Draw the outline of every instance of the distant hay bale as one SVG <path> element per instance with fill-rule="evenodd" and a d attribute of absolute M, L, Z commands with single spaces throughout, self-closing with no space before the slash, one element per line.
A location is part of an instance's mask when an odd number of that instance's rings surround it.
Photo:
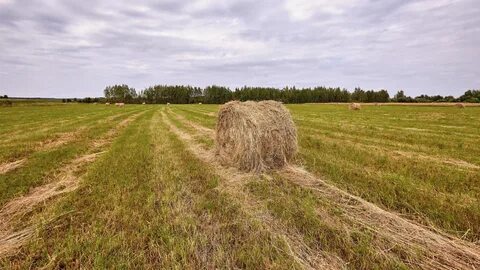
<path fill-rule="evenodd" d="M 202 102 L 197 103 L 200 105 L 202 105 Z"/>
<path fill-rule="evenodd" d="M 115 106 L 120 107 L 122 107 L 126 104 L 124 103 L 115 103 Z"/>
<path fill-rule="evenodd" d="M 143 102 L 142 105 L 145 105 L 147 103 Z"/>
<path fill-rule="evenodd" d="M 169 101 L 168 103 L 167 101 L 167 105 L 170 105 Z"/>
<path fill-rule="evenodd" d="M 106 102 L 105 105 L 110 105 L 110 103 L 108 102 Z"/>
<path fill-rule="evenodd" d="M 358 103 L 353 103 L 349 104 L 349 109 L 352 110 L 359 110 L 361 109 L 361 105 Z"/>
<path fill-rule="evenodd" d="M 274 101 L 248 102 L 231 101 L 222 106 L 219 111 L 216 129 L 216 153 L 222 164 L 233 166 L 243 171 L 262 172 L 283 167 L 293 158 L 297 151 L 297 134 L 295 125 L 289 112 L 282 103 Z"/>
<path fill-rule="evenodd" d="M 454 105 L 458 108 L 465 108 L 466 107 L 465 104 L 461 103 L 457 103 Z"/>

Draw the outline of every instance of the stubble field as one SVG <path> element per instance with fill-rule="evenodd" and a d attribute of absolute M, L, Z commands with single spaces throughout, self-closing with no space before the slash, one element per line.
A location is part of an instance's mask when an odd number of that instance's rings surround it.
<path fill-rule="evenodd" d="M 305 104 L 288 106 L 298 130 L 300 151 L 294 163 L 286 169 L 261 175 L 245 173 L 220 165 L 213 154 L 217 105 L 191 105 L 127 105 L 123 108 L 101 105 L 62 105 L 40 106 L 30 105 L 0 109 L 0 268 L 160 268 L 308 268 L 351 269 L 448 268 L 471 269 L 480 265 L 480 107 L 404 106 L 363 106 L 361 111 L 348 111 L 347 105 Z"/>

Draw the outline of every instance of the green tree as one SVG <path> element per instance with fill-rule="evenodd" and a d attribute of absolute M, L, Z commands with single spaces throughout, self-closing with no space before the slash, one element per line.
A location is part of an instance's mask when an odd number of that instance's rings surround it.
<path fill-rule="evenodd" d="M 204 93 L 204 99 L 205 103 L 216 104 L 222 104 L 231 100 L 233 96 L 231 91 L 228 87 L 218 86 L 213 85 L 205 88 Z"/>
<path fill-rule="evenodd" d="M 129 88 L 128 85 L 125 84 L 121 85 L 107 86 L 104 90 L 104 95 L 106 99 L 110 102 L 116 102 L 133 103 L 133 101 L 137 98 L 137 94 L 134 88 Z"/>
<path fill-rule="evenodd" d="M 460 96 L 458 100 L 464 102 L 480 103 L 480 90 L 468 90 L 461 96 Z"/>

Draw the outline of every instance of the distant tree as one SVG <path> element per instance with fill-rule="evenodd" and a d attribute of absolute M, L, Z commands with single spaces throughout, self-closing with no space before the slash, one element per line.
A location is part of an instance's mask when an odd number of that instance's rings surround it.
<path fill-rule="evenodd" d="M 415 102 L 415 101 L 412 97 L 408 96 L 406 96 L 403 90 L 399 90 L 395 95 L 393 99 L 393 101 L 398 102 L 404 103 L 407 102 Z"/>
<path fill-rule="evenodd" d="M 356 87 L 351 95 L 351 97 L 352 101 L 363 102 L 367 102 L 367 96 L 366 92 L 359 87 Z"/>
<path fill-rule="evenodd" d="M 383 90 L 381 90 L 377 93 L 377 97 L 375 101 L 376 102 L 389 102 L 390 98 L 388 91 L 381 89 Z"/>
<path fill-rule="evenodd" d="M 397 101 L 402 100 L 406 98 L 406 95 L 405 95 L 403 90 L 399 90 L 394 96 L 394 99 Z"/>
<path fill-rule="evenodd" d="M 131 103 L 137 98 L 137 94 L 134 88 L 129 88 L 129 86 L 125 84 L 121 85 L 107 86 L 104 90 L 104 95 L 107 100 L 111 102 L 118 102 Z"/>
<path fill-rule="evenodd" d="M 226 87 L 213 85 L 205 88 L 204 93 L 204 99 L 205 103 L 216 104 L 221 104 L 229 101 L 232 100 L 233 95 L 230 89 Z"/>
<path fill-rule="evenodd" d="M 459 101 L 466 102 L 476 103 L 480 103 L 480 90 L 467 90 L 463 95 L 458 98 Z"/>
<path fill-rule="evenodd" d="M 232 92 L 228 87 L 212 85 L 204 89 L 197 87 L 178 85 L 157 85 L 148 87 L 138 92 L 134 89 L 125 84 L 119 85 L 107 86 L 104 90 L 104 94 L 105 98 L 85 98 L 78 101 L 86 103 L 104 101 L 113 102 L 138 103 L 146 102 L 150 104 L 161 103 L 171 103 L 184 104 L 201 102 L 219 104 L 234 100 L 246 101 L 247 100 L 275 100 L 287 103 L 307 103 L 330 102 L 348 102 L 352 101 L 363 102 L 387 102 L 391 101 L 402 102 L 453 102 L 458 100 L 451 96 L 445 97 L 438 95 L 433 96 L 421 95 L 414 98 L 407 96 L 403 90 L 398 91 L 391 100 L 387 90 L 370 90 L 366 91 L 357 86 L 352 93 L 345 89 L 320 86 L 312 88 L 306 88 L 286 87 L 282 88 L 266 87 L 250 87 L 246 86 L 236 89 Z M 471 102 L 480 102 L 479 90 L 468 90 L 458 101 Z"/>

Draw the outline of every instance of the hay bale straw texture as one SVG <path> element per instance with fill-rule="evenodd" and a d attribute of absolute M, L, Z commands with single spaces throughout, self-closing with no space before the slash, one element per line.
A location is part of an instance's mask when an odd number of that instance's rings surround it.
<path fill-rule="evenodd" d="M 461 103 L 457 103 L 454 105 L 458 108 L 465 108 L 466 107 L 465 104 Z"/>
<path fill-rule="evenodd" d="M 349 109 L 352 110 L 359 110 L 361 109 L 361 105 L 358 103 L 353 103 L 349 104 Z"/>
<path fill-rule="evenodd" d="M 282 168 L 293 158 L 296 153 L 298 148 L 297 141 L 297 133 L 295 125 L 289 112 L 283 104 L 275 101 L 247 102 L 232 101 L 227 103 L 220 108 L 218 115 L 216 130 L 216 153 L 222 164 L 232 166 L 244 171 L 260 173 L 265 171 Z"/>

